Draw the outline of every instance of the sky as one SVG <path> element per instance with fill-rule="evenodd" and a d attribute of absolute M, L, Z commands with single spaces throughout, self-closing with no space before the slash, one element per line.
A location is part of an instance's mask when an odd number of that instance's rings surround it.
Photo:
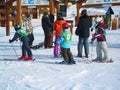
<path fill-rule="evenodd" d="M 76 64 L 74 65 L 62 65 L 54 63 L 57 62 L 63 61 L 63 58 L 59 57 L 55 58 L 53 54 L 53 48 L 49 49 L 46 49 L 42 48 L 38 50 L 32 50 L 33 55 L 37 59 L 34 61 L 21 61 L 16 59 L 21 56 L 21 42 L 17 41 L 11 44 L 7 41 L 13 37 L 15 31 L 12 26 L 10 29 L 10 36 L 5 36 L 6 31 L 5 27 L 0 27 L 0 90 L 120 90 L 120 53 L 120 29 L 114 30 L 107 30 L 107 43 L 109 51 L 109 58 L 112 58 L 114 62 L 112 63 L 86 63 L 86 61 L 94 59 L 96 56 L 96 42 L 93 43 L 93 45 L 89 44 L 90 50 L 89 58 L 80 58 L 76 57 L 77 55 L 77 51 L 78 37 L 74 34 L 76 27 L 73 28 L 72 42 L 71 51 L 76 62 Z M 32 23 L 34 23 L 34 32 L 35 39 L 33 45 L 36 45 L 44 41 L 44 35 L 43 30 L 40 25 L 41 25 L 39 20 L 32 20 Z M 90 42 L 91 36 L 91 35 L 90 35 L 89 40 Z M 7 59 L 9 60 L 5 60 L 5 58 Z"/>

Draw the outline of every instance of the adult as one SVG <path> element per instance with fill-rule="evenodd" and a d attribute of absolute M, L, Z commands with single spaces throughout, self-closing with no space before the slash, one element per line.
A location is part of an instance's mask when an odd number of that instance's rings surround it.
<path fill-rule="evenodd" d="M 52 44 L 53 44 L 52 39 L 52 22 L 51 24 L 48 12 L 44 12 L 42 18 L 42 27 L 44 31 L 45 36 L 44 41 L 44 47 L 47 48 L 52 48 L 53 47 Z"/>
<path fill-rule="evenodd" d="M 79 36 L 78 49 L 78 57 L 82 57 L 83 47 L 84 45 L 85 57 L 88 58 L 89 50 L 88 37 L 89 39 L 90 34 L 90 30 L 89 29 L 92 25 L 92 23 L 87 14 L 87 10 L 86 9 L 82 10 L 81 15 L 81 17 L 79 18 L 79 22 L 75 33 L 77 33 L 75 34 Z"/>
<path fill-rule="evenodd" d="M 54 33 L 53 35 L 53 30 L 54 18 L 54 14 L 50 13 L 49 15 L 50 21 L 52 24 L 51 31 L 52 29 L 52 34 L 51 43 L 53 43 L 53 37 Z"/>

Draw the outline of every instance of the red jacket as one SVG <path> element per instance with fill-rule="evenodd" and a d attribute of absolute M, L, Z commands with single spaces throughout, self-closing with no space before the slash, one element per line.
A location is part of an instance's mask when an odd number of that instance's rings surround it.
<path fill-rule="evenodd" d="M 53 30 L 54 28 L 55 34 L 56 36 L 60 36 L 60 35 L 62 31 L 62 27 L 63 23 L 67 23 L 66 22 L 65 20 L 56 20 L 54 23 Z"/>

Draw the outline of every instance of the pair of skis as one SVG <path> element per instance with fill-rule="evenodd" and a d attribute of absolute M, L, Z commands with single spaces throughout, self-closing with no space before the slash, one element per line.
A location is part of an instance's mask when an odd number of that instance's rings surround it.
<path fill-rule="evenodd" d="M 98 62 L 91 60 L 75 60 L 76 63 L 83 63 L 87 64 L 94 63 L 113 63 L 114 62 L 111 58 L 109 61 L 103 62 Z M 14 58 L 9 58 L 11 59 L 7 58 L 2 59 L 4 60 L 15 61 L 35 61 L 37 59 L 35 58 L 32 60 L 21 60 Z M 53 62 L 56 64 L 63 64 L 60 62 Z M 71 64 L 66 64 L 69 65 L 73 65 Z"/>
<path fill-rule="evenodd" d="M 13 61 L 35 61 L 37 59 L 35 58 L 32 60 L 21 60 L 14 58 L 9 58 L 11 59 L 7 58 L 2 59 L 4 60 L 8 60 Z"/>

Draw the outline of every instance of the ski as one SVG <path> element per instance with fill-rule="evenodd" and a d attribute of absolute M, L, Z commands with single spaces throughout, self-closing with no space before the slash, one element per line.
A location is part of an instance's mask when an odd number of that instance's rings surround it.
<path fill-rule="evenodd" d="M 84 63 L 88 64 L 92 63 L 92 60 L 74 60 L 79 63 Z"/>
<path fill-rule="evenodd" d="M 12 61 L 35 61 L 37 59 L 35 58 L 32 60 L 21 60 L 14 58 L 9 58 L 11 59 L 7 58 L 4 58 L 4 60 L 5 60 L 9 61 L 7 60 Z"/>
<path fill-rule="evenodd" d="M 77 64 L 75 62 L 73 63 L 62 62 L 64 61 L 60 62 L 55 62 L 55 64 L 67 65 L 72 65 Z"/>
<path fill-rule="evenodd" d="M 108 61 L 101 61 L 103 60 L 99 61 L 96 61 L 92 60 L 92 62 L 101 63 L 113 63 L 114 61 L 113 62 L 112 58 Z"/>

